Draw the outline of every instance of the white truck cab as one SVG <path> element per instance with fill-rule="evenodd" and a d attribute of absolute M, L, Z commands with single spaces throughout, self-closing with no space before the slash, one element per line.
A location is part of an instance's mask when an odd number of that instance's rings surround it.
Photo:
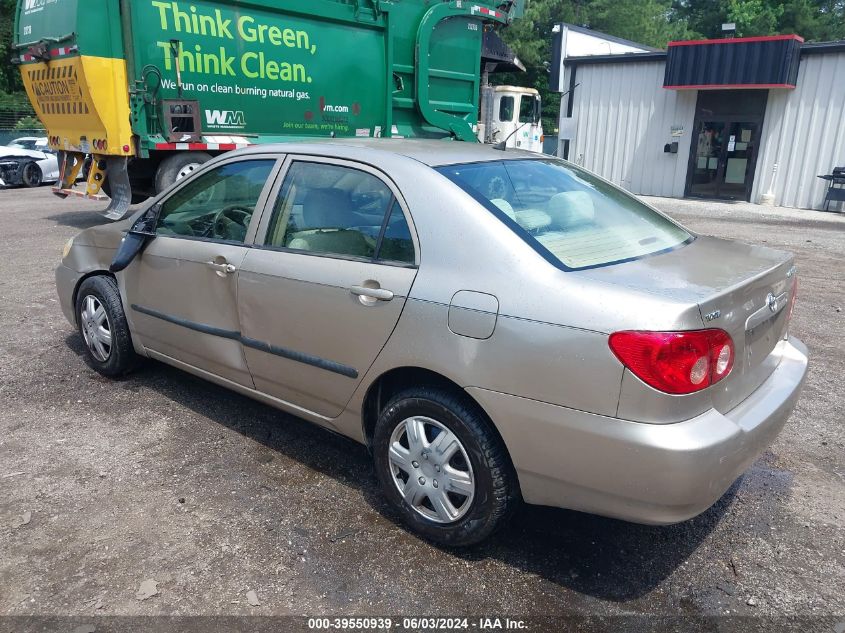
<path fill-rule="evenodd" d="M 506 147 L 538 152 L 543 152 L 543 131 L 540 117 L 541 111 L 541 100 L 537 89 L 512 86 L 493 86 L 493 107 L 489 123 L 488 140 L 495 144 L 506 140 Z"/>

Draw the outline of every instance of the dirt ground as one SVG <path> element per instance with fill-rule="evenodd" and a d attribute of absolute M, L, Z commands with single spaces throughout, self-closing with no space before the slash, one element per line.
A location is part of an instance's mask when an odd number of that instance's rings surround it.
<path fill-rule="evenodd" d="M 382 500 L 365 448 L 294 418 L 152 361 L 125 381 L 104 380 L 85 365 L 81 340 L 59 311 L 52 274 L 65 241 L 80 230 L 101 222 L 95 202 L 58 200 L 43 188 L 0 192 L 0 614 L 67 616 L 122 615 L 546 615 L 700 614 L 845 616 L 845 220 L 845 216 L 717 203 L 651 200 L 695 231 L 788 249 L 797 253 L 801 288 L 792 331 L 811 348 L 811 373 L 797 409 L 776 442 L 713 508 L 693 520 L 671 527 L 646 527 L 563 510 L 523 508 L 509 528 L 481 546 L 461 552 L 442 551 L 413 537 L 393 521 Z"/>

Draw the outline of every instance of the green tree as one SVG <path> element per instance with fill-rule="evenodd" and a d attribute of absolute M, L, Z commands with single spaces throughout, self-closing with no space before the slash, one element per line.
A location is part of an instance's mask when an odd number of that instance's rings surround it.
<path fill-rule="evenodd" d="M 555 23 L 566 22 L 581 24 L 586 22 L 588 0 L 534 0 L 529 3 L 524 16 L 501 31 L 502 39 L 511 46 L 526 66 L 530 68 L 541 67 L 550 60 L 552 29 Z"/>
<path fill-rule="evenodd" d="M 767 35 L 781 33 L 797 33 L 810 42 L 845 38 L 845 0 L 532 0 L 524 17 L 501 31 L 503 37 L 527 67 L 527 72 L 494 76 L 492 82 L 536 87 L 543 97 L 543 126 L 550 131 L 556 128 L 560 96 L 548 90 L 548 66 L 551 61 L 552 28 L 555 23 L 566 22 L 589 27 L 602 32 L 664 49 L 669 41 L 677 39 L 718 38 L 723 36 L 721 26 L 727 22 L 736 22 L 738 36 Z"/>
<path fill-rule="evenodd" d="M 783 5 L 783 11 L 779 20 L 778 31 L 782 33 L 795 33 L 800 35 L 808 41 L 824 41 L 841 39 L 845 38 L 845 2 L 841 1 L 795 0 L 787 0 Z"/>
<path fill-rule="evenodd" d="M 797 33 L 809 41 L 819 41 L 845 38 L 845 2 L 841 0 L 675 0 L 673 7 L 673 19 L 686 22 L 691 34 L 702 37 L 715 38 L 722 37 L 721 25 L 726 22 L 736 22 L 738 36 L 752 36 L 785 33 Z"/>
<path fill-rule="evenodd" d="M 43 130 L 44 127 L 40 120 L 34 115 L 28 115 L 18 120 L 13 127 L 14 130 Z"/>
<path fill-rule="evenodd" d="M 689 32 L 685 21 L 676 19 L 672 10 L 671 0 L 594 0 L 590 3 L 588 25 L 595 30 L 638 42 L 652 47 L 665 48 L 669 41 L 689 38 Z"/>
<path fill-rule="evenodd" d="M 740 37 L 759 35 L 765 35 L 777 32 L 779 20 L 783 13 L 783 5 L 776 3 L 768 2 L 764 0 L 728 0 L 727 20 L 736 25 L 736 35 Z"/>
<path fill-rule="evenodd" d="M 14 20 L 16 0 L 0 0 L 0 92 L 12 93 L 23 90 L 19 67 L 9 63 L 13 53 L 12 49 Z"/>
<path fill-rule="evenodd" d="M 721 25 L 727 21 L 727 3 L 721 0 L 676 0 L 673 4 L 673 20 L 684 22 L 689 30 L 690 38 L 716 38 L 721 37 Z"/>
<path fill-rule="evenodd" d="M 689 35 L 685 20 L 677 20 L 670 0 L 532 0 L 523 18 L 502 30 L 502 37 L 511 47 L 527 68 L 527 72 L 496 75 L 490 80 L 494 83 L 536 87 L 540 91 L 543 104 L 543 121 L 544 129 L 551 131 L 556 129 L 560 99 L 560 94 L 548 90 L 549 66 L 552 59 L 552 29 L 555 23 L 565 22 L 589 27 L 616 36 L 662 48 L 672 39 L 683 39 Z"/>
<path fill-rule="evenodd" d="M 549 65 L 551 61 L 551 45 L 553 37 L 552 29 L 555 23 L 561 22 L 582 23 L 586 18 L 588 0 L 533 0 L 529 5 L 523 17 L 501 31 L 502 38 L 514 51 L 527 69 L 525 73 L 506 73 L 494 75 L 491 79 L 491 83 L 535 87 L 540 92 L 543 106 L 542 115 L 544 130 L 556 130 L 560 99 L 560 95 L 549 90 Z"/>

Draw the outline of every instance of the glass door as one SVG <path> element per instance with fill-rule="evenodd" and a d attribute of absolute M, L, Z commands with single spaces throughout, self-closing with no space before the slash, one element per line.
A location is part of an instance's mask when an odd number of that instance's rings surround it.
<path fill-rule="evenodd" d="M 726 121 L 702 121 L 697 124 L 692 150 L 691 174 L 688 192 L 689 196 L 700 197 L 748 200 L 753 179 L 754 160 L 759 122 Z"/>
<path fill-rule="evenodd" d="M 696 135 L 693 140 L 694 144 L 692 151 L 694 152 L 691 168 L 692 173 L 690 182 L 689 195 L 704 197 L 719 197 L 719 177 L 726 123 L 701 121 L 697 126 Z"/>
<path fill-rule="evenodd" d="M 724 170 L 719 189 L 718 197 L 747 200 L 751 182 L 753 178 L 752 167 L 756 138 L 757 123 L 747 122 L 728 122 L 727 127 L 724 162 Z"/>

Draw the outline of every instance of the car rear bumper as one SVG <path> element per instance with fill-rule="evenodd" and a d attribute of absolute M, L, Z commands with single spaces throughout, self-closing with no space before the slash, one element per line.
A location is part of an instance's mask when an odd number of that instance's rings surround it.
<path fill-rule="evenodd" d="M 776 438 L 794 407 L 808 368 L 807 348 L 793 337 L 784 347 L 783 360 L 769 378 L 748 398 L 725 415 L 712 409 L 688 421 L 671 424 L 646 424 L 591 414 L 479 388 L 468 389 L 495 421 L 514 462 L 526 502 L 569 508 L 646 524 L 669 524 L 686 520 L 708 509 Z"/>

